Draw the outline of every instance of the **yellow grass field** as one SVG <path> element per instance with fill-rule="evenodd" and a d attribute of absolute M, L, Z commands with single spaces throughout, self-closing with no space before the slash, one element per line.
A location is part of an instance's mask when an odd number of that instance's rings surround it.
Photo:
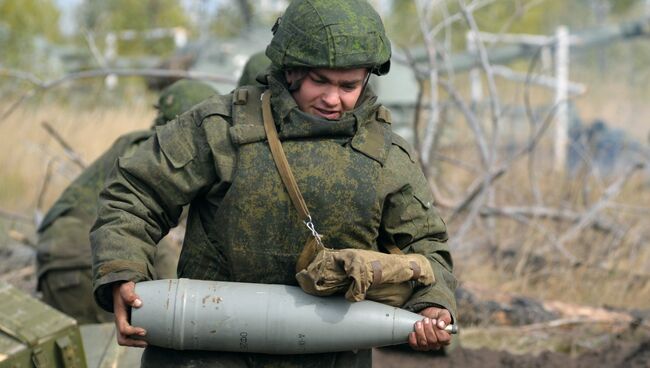
<path fill-rule="evenodd" d="M 91 162 L 108 148 L 117 137 L 130 131 L 149 128 L 155 116 L 155 110 L 150 105 L 134 104 L 124 106 L 118 109 L 102 109 L 77 111 L 56 105 L 24 106 L 20 108 L 4 121 L 0 122 L 0 133 L 3 143 L 0 147 L 0 208 L 27 213 L 34 210 L 47 170 L 48 162 L 52 161 L 52 176 L 43 201 L 44 208 L 48 208 L 73 177 L 80 172 L 80 168 L 69 159 L 61 145 L 41 126 L 43 122 L 49 123 L 87 164 Z"/>

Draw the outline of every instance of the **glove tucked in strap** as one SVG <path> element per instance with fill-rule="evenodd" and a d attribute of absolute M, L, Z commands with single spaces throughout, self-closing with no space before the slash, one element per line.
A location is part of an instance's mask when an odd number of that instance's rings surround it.
<path fill-rule="evenodd" d="M 272 155 L 279 173 L 293 203 L 301 218 L 312 234 L 308 239 L 300 255 L 296 265 L 296 277 L 302 289 L 309 294 L 323 296 L 345 291 L 346 298 L 351 301 L 372 300 L 395 306 L 402 306 L 412 294 L 414 285 L 430 285 L 435 281 L 432 269 L 428 261 L 424 256 L 416 254 L 405 255 L 395 246 L 385 246 L 391 254 L 356 249 L 348 249 L 336 250 L 325 248 L 310 216 L 309 211 L 288 163 L 276 130 L 272 115 L 270 103 L 270 90 L 262 94 L 262 112 L 265 130 Z"/>
<path fill-rule="evenodd" d="M 372 300 L 395 306 L 402 306 L 410 296 L 414 286 L 424 286 L 432 284 L 435 280 L 429 261 L 424 256 L 417 254 L 400 255 L 388 254 L 368 250 L 352 249 L 333 250 L 329 249 L 321 249 L 310 263 L 296 275 L 299 284 L 304 291 L 313 295 L 330 295 L 345 291 L 345 297 L 351 301 L 358 301 L 366 299 Z"/>

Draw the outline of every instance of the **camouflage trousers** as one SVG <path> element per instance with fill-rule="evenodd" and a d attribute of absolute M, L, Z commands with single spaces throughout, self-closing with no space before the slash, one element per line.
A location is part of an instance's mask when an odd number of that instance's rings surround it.
<path fill-rule="evenodd" d="M 51 270 L 45 273 L 39 281 L 42 294 L 43 301 L 58 310 L 76 319 L 79 324 L 84 324 L 110 322 L 114 320 L 113 314 L 107 312 L 101 309 L 95 302 L 93 296 L 92 273 L 91 268 L 85 268 L 81 269 L 59 270 Z"/>
<path fill-rule="evenodd" d="M 42 292 L 42 300 L 46 303 L 60 311 L 76 319 L 79 324 L 114 322 L 113 314 L 105 311 L 96 304 L 93 294 L 92 271 L 90 267 L 67 269 L 51 269 L 39 278 L 39 287 Z M 155 255 L 154 266 L 156 270 L 157 277 L 161 279 L 176 278 L 176 269 L 180 252 L 180 246 L 170 239 L 165 238 L 159 244 Z"/>

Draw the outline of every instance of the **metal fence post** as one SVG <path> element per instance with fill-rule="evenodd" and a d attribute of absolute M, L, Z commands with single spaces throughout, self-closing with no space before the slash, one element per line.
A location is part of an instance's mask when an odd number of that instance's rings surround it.
<path fill-rule="evenodd" d="M 108 67 L 112 67 L 114 63 L 117 56 L 117 35 L 113 32 L 108 32 L 105 37 L 105 43 L 104 58 Z M 117 86 L 118 80 L 117 76 L 114 74 L 110 74 L 105 77 L 104 83 L 107 89 L 110 90 L 114 89 Z"/>
<path fill-rule="evenodd" d="M 471 97 L 471 105 L 475 112 L 477 108 L 483 97 L 482 90 L 481 74 L 479 68 L 474 67 L 470 69 L 469 74 Z M 467 51 L 474 54 L 477 54 L 477 50 L 476 43 L 477 35 L 471 30 L 466 33 L 466 37 Z"/>
<path fill-rule="evenodd" d="M 556 32 L 556 44 L 555 63 L 556 85 L 555 97 L 556 111 L 555 118 L 556 118 L 554 150 L 555 162 L 554 168 L 558 171 L 562 170 L 565 166 L 568 138 L 568 100 L 569 54 L 569 32 L 567 26 L 559 26 Z"/>

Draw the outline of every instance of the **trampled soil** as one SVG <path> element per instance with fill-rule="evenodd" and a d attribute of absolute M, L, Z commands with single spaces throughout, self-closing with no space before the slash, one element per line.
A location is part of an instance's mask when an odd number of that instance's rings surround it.
<path fill-rule="evenodd" d="M 415 353 L 404 349 L 388 348 L 376 349 L 373 356 L 373 367 L 382 368 L 432 367 L 439 368 L 461 367 L 466 368 L 520 367 L 533 368 L 538 367 L 589 368 L 602 367 L 643 368 L 650 367 L 650 333 L 641 340 L 629 341 L 616 340 L 596 350 L 584 353 L 574 357 L 568 354 L 552 352 L 544 352 L 537 355 L 516 355 L 503 351 L 498 351 L 486 349 L 471 349 L 460 347 L 447 354 L 425 353 Z"/>
<path fill-rule="evenodd" d="M 553 346 L 556 352 L 544 351 L 538 354 L 513 354 L 506 351 L 483 348 L 472 348 L 465 346 L 460 346 L 445 354 L 433 352 L 428 353 L 414 352 L 408 348 L 396 347 L 374 349 L 374 368 L 434 367 L 439 368 L 455 367 L 472 368 L 513 367 L 558 367 L 581 368 L 612 367 L 650 367 L 650 329 L 645 322 L 635 327 L 634 323 L 611 333 L 602 334 L 602 329 L 598 329 L 597 333 L 586 334 L 581 328 L 555 330 L 548 333 L 535 332 L 524 335 L 524 331 L 518 340 L 523 342 L 527 339 L 543 340 L 549 347 Z M 35 292 L 35 268 L 33 250 L 28 247 L 13 244 L 8 247 L 0 247 L 0 280 L 8 282 L 30 293 Z M 493 346 L 506 346 L 512 343 L 513 329 L 499 335 L 488 333 L 489 338 L 504 341 Z M 567 345 L 567 340 L 574 352 L 562 353 L 557 352 L 557 346 Z M 477 333 L 470 342 L 468 329 L 465 329 L 468 343 L 476 344 Z M 643 315 L 638 321 L 646 321 L 649 316 Z M 557 334 L 565 338 L 558 343 Z M 515 338 L 519 332 L 515 330 Z M 527 342 L 520 344 L 525 346 Z"/>

